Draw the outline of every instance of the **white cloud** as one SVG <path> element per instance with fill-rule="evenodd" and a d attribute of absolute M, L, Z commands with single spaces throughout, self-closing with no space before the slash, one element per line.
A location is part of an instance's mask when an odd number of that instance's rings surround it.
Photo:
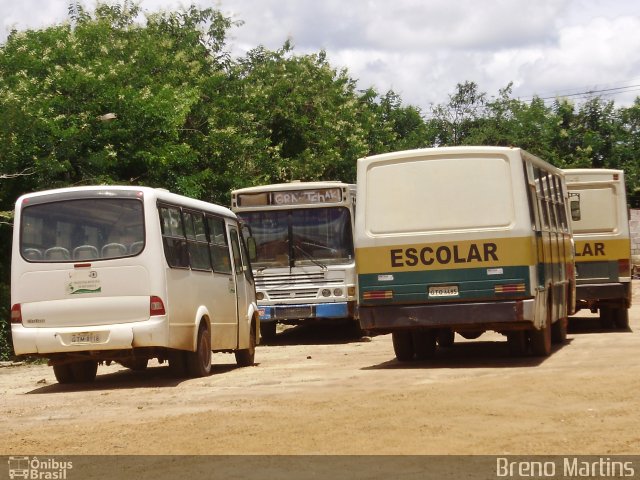
<path fill-rule="evenodd" d="M 493 96 L 510 82 L 514 81 L 514 94 L 525 98 L 535 94 L 548 95 L 640 83 L 640 15 L 636 0 L 383 0 L 195 0 L 200 6 L 218 8 L 245 24 L 230 31 L 228 45 L 237 56 L 259 45 L 274 49 L 280 47 L 290 37 L 298 54 L 317 52 L 324 48 L 335 68 L 346 67 L 352 77 L 359 79 L 361 88 L 374 86 L 380 93 L 392 88 L 407 102 L 427 109 L 430 103 L 445 103 L 458 82 L 476 81 L 482 90 Z M 0 0 L 1 42 L 11 26 L 37 28 L 65 21 L 69 0 Z M 170 10 L 191 4 L 191 0 L 141 0 L 140 5 L 144 11 Z M 638 92 L 615 97 L 616 104 L 630 103 Z M 79 0 L 88 8 L 93 8 L 94 0 Z"/>

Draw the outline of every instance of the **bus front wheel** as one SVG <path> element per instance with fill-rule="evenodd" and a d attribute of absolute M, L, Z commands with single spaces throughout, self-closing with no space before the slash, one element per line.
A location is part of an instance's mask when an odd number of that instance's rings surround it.
<path fill-rule="evenodd" d="M 256 327 L 255 322 L 252 322 L 250 332 L 250 341 L 249 348 L 245 349 L 237 350 L 235 352 L 236 363 L 241 367 L 254 365 L 255 361 L 256 335 Z"/>

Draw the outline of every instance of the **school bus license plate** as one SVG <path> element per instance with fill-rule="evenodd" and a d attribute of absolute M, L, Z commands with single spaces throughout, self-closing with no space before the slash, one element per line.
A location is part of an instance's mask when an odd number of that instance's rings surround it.
<path fill-rule="evenodd" d="M 96 332 L 81 332 L 79 333 L 72 334 L 71 339 L 71 343 L 74 344 L 99 343 L 100 343 L 100 334 Z"/>
<path fill-rule="evenodd" d="M 455 297 L 459 295 L 458 285 L 448 285 L 446 286 L 432 286 L 428 288 L 428 295 L 430 298 L 441 297 Z"/>

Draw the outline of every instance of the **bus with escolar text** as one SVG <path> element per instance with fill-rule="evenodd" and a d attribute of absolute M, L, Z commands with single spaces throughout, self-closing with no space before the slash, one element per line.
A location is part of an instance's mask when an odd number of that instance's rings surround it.
<path fill-rule="evenodd" d="M 623 170 L 603 169 L 564 169 L 568 189 L 572 226 L 576 249 L 576 272 L 577 308 L 598 312 L 603 327 L 625 329 L 629 326 L 629 309 L 631 305 L 631 244 L 624 176 Z"/>
<path fill-rule="evenodd" d="M 259 319 L 249 255 L 237 217 L 227 208 L 171 193 L 162 189 L 128 186 L 93 186 L 58 189 L 28 194 L 16 200 L 11 277 L 11 328 L 15 354 L 47 358 L 59 383 L 77 383 L 94 381 L 99 363 L 117 363 L 134 370 L 144 370 L 152 358 L 165 362 L 176 375 L 204 376 L 210 374 L 212 352 L 234 352 L 238 365 L 245 366 L 254 364 L 255 347 L 259 340 Z"/>
<path fill-rule="evenodd" d="M 359 289 L 359 311 L 361 328 L 370 332 L 391 333 L 396 357 L 401 361 L 431 358 L 439 347 L 452 346 L 456 333 L 467 339 L 475 339 L 488 329 L 504 334 L 512 355 L 550 355 L 552 341 L 562 342 L 566 339 L 567 318 L 574 310 L 575 287 L 573 246 L 568 215 L 567 191 L 562 171 L 519 148 L 495 147 L 443 147 L 394 152 L 359 159 L 357 167 L 358 200 L 356 216 L 356 260 Z"/>
<path fill-rule="evenodd" d="M 262 334 L 265 339 L 275 338 L 277 324 L 296 324 L 309 321 L 323 322 L 340 321 L 357 328 L 357 289 L 353 235 L 356 194 L 355 185 L 334 181 L 294 182 L 244 188 L 233 191 L 231 208 L 249 228 L 256 245 L 256 256 L 253 265 Z"/>

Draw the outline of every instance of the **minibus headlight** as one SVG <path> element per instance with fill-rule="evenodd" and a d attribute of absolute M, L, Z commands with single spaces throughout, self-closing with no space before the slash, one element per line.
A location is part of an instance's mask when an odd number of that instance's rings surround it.
<path fill-rule="evenodd" d="M 259 301 L 264 299 L 265 297 L 264 293 L 262 292 L 256 292 L 256 299 Z"/>
<path fill-rule="evenodd" d="M 332 294 L 331 293 L 330 289 L 323 289 L 321 292 L 322 296 L 324 297 L 328 297 Z"/>
<path fill-rule="evenodd" d="M 341 288 L 337 288 L 333 290 L 333 292 L 334 296 L 339 297 L 343 295 L 343 290 Z"/>

